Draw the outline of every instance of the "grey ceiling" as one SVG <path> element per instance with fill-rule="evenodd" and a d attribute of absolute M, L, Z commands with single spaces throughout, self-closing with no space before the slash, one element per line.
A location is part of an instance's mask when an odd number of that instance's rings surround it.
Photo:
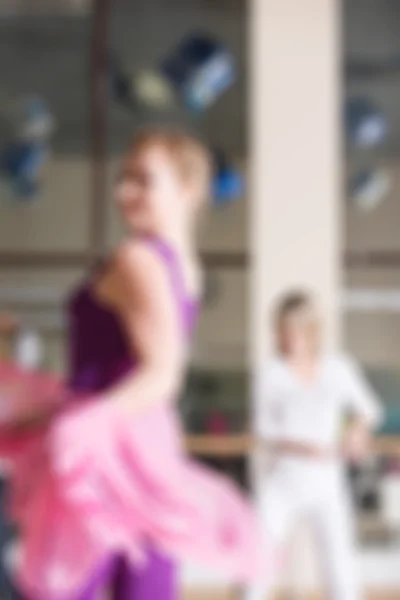
<path fill-rule="evenodd" d="M 187 32 L 198 29 L 208 30 L 226 42 L 235 56 L 239 69 L 238 83 L 204 115 L 194 121 L 183 109 L 162 115 L 130 114 L 114 104 L 110 106 L 110 152 L 120 152 L 136 126 L 146 121 L 165 121 L 182 123 L 200 132 L 208 141 L 222 146 L 234 154 L 242 156 L 246 155 L 246 81 L 247 45 L 246 0 L 113 0 L 113 14 L 110 26 L 110 44 L 119 54 L 123 62 L 132 73 L 142 68 L 150 67 Z M 57 152 L 80 153 L 88 151 L 88 53 L 90 22 L 88 18 L 66 17 L 41 17 L 0 19 L 0 114 L 11 100 L 25 93 L 38 92 L 47 98 L 59 120 L 59 128 L 56 138 Z M 400 0 L 344 0 L 344 55 L 346 60 L 384 60 L 400 53 Z M 379 104 L 388 116 L 391 130 L 388 141 L 377 154 L 400 154 L 400 76 L 363 81 L 346 81 L 346 93 L 366 94 Z"/>
<path fill-rule="evenodd" d="M 194 120 L 184 110 L 158 115 L 129 113 L 114 104 L 110 106 L 110 152 L 119 152 L 125 145 L 134 128 L 145 121 L 165 121 L 182 123 L 197 130 L 210 142 L 224 147 L 232 153 L 243 155 L 246 149 L 245 98 L 247 86 L 245 81 L 246 37 L 245 1 L 241 0 L 218 1 L 196 0 L 152 0 L 114 1 L 112 21 L 110 25 L 111 47 L 115 49 L 130 72 L 153 66 L 183 35 L 192 30 L 206 30 L 215 34 L 230 47 L 238 63 L 239 71 L 239 82 L 204 115 Z M 0 19 L 0 109 L 10 100 L 26 93 L 35 92 L 47 98 L 59 121 L 59 128 L 56 138 L 57 152 L 80 153 L 88 150 L 88 51 L 90 27 L 89 19 L 79 18 L 31 16 L 27 19 L 17 18 Z"/>
<path fill-rule="evenodd" d="M 357 60 L 384 63 L 396 57 L 400 58 L 400 2 L 396 0 L 346 0 L 344 4 L 344 53 L 347 63 Z M 380 77 L 363 80 L 346 80 L 346 93 L 366 95 L 382 108 L 389 120 L 390 132 L 387 142 L 380 148 L 374 151 L 374 155 L 386 157 L 400 154 L 400 68 L 398 73 L 389 77 Z"/>

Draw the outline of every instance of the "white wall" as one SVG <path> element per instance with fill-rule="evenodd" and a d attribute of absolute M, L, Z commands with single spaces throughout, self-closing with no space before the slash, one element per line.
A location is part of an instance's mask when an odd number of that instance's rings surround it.
<path fill-rule="evenodd" d="M 251 158 L 253 198 L 252 245 L 253 259 L 253 338 L 259 339 L 258 356 L 263 356 L 270 341 L 259 331 L 259 324 L 264 321 L 267 309 L 273 306 L 277 296 L 297 285 L 311 289 L 319 296 L 327 321 L 326 330 L 329 343 L 335 345 L 339 337 L 338 295 L 340 290 L 341 218 L 341 171 L 339 107 L 340 103 L 339 42 L 339 24 L 338 3 L 334 0 L 281 1 L 253 0 L 252 51 L 253 86 L 252 91 L 253 105 L 251 121 L 253 154 Z"/>
<path fill-rule="evenodd" d="M 340 340 L 340 322 L 339 303 L 341 283 L 341 150 L 339 110 L 341 91 L 340 70 L 340 25 L 339 2 L 335 0 L 253 0 L 251 30 L 252 97 L 251 130 L 252 137 L 251 172 L 252 183 L 251 224 L 252 231 L 251 344 L 254 373 L 263 364 L 266 354 L 271 351 L 271 338 L 262 327 L 278 296 L 297 286 L 308 289 L 319 297 L 325 318 L 328 344 L 334 348 Z M 302 558 L 291 575 L 294 583 L 301 591 L 316 585 L 314 548 L 309 552 L 308 536 L 302 532 L 294 541 L 297 556 Z M 254 477 L 256 487 L 263 474 L 254 456 Z"/>

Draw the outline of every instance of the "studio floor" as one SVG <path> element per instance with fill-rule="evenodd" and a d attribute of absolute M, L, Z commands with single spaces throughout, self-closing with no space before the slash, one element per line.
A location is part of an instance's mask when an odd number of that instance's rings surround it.
<path fill-rule="evenodd" d="M 191 591 L 183 594 L 182 600 L 240 600 L 240 595 L 233 593 L 227 593 L 203 591 Z M 365 600 L 399 600 L 400 596 L 400 590 L 397 591 L 394 590 L 390 591 L 376 591 L 366 594 Z M 315 594 L 309 595 L 295 595 L 287 593 L 285 594 L 278 595 L 268 599 L 269 600 L 325 600 L 322 595 Z"/>

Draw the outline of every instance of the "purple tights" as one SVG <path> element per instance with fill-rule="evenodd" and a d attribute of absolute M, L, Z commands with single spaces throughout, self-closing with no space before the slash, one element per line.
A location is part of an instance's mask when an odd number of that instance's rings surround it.
<path fill-rule="evenodd" d="M 177 600 L 178 596 L 177 592 L 176 569 L 170 560 L 152 551 L 148 558 L 148 562 L 145 568 L 133 570 L 123 558 L 114 558 L 96 572 L 84 591 L 77 600 L 96 600 L 102 590 L 111 588 L 111 600 Z"/>

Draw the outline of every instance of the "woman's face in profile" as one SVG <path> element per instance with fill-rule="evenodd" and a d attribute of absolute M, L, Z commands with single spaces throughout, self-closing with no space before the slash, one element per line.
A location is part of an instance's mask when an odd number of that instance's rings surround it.
<path fill-rule="evenodd" d="M 152 148 L 128 155 L 123 164 L 114 193 L 115 202 L 128 228 L 136 233 L 153 234 L 168 232 L 175 223 L 182 220 L 180 210 L 183 206 L 182 197 L 182 185 L 171 159 L 163 148 L 153 147 Z"/>
<path fill-rule="evenodd" d="M 318 318 L 314 312 L 308 309 L 302 309 L 289 315 L 287 315 L 281 325 L 281 345 L 284 349 L 285 354 L 289 357 L 300 359 L 308 357 L 315 354 L 319 347 L 321 334 L 320 329 L 320 324 Z"/>

